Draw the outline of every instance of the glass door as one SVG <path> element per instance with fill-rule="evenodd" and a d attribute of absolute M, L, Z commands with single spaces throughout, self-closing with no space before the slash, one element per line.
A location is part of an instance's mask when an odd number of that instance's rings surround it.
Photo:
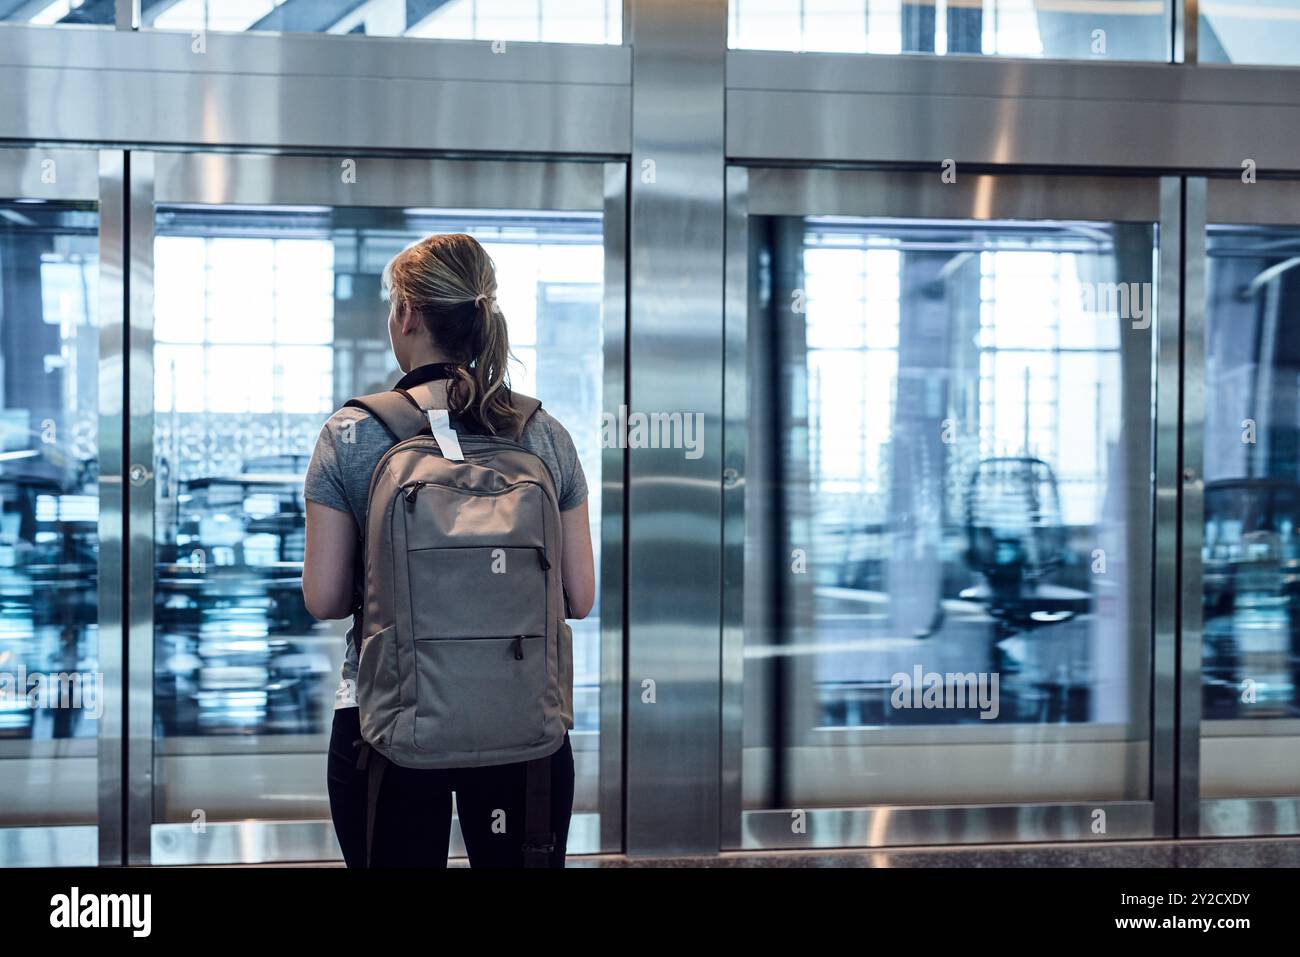
<path fill-rule="evenodd" d="M 517 362 L 510 370 L 515 388 L 538 397 L 572 434 L 587 477 L 592 531 L 601 575 L 600 602 L 590 618 L 574 623 L 576 803 L 569 850 L 578 855 L 618 846 L 618 737 L 618 694 L 602 695 L 601 676 L 620 652 L 618 549 L 600 549 L 617 534 L 620 469 L 601 446 L 601 413 L 622 401 L 622 165 L 156 154 L 152 178 L 133 179 L 136 190 L 152 189 L 149 234 L 132 236 L 152 253 L 152 350 L 143 370 L 132 369 L 132 390 L 153 397 L 148 439 L 153 539 L 134 559 L 152 583 L 153 597 L 138 613 L 151 615 L 152 659 L 146 666 L 151 690 L 148 847 L 135 846 L 155 863 L 337 858 L 325 788 L 325 757 L 347 622 L 316 623 L 305 610 L 300 593 L 304 532 L 303 477 L 324 420 L 350 397 L 390 387 L 400 375 L 390 350 L 379 277 L 386 262 L 408 244 L 436 232 L 468 232 L 480 240 L 497 264 L 501 300 Z"/>
<path fill-rule="evenodd" d="M 1215 836 L 1300 833 L 1300 267 L 1300 182 L 1245 182 L 1235 179 L 1197 182 L 1204 220 L 1204 290 L 1196 299 L 1198 328 L 1189 327 L 1188 339 L 1200 352 L 1189 364 L 1189 375 L 1203 376 L 1203 401 L 1188 409 L 1186 426 L 1193 455 L 1201 462 L 1203 485 L 1184 526 L 1190 540 L 1200 544 L 1200 592 L 1186 602 L 1200 618 L 1201 649 L 1187 677 L 1194 682 L 1199 666 L 1199 705 L 1199 834 Z"/>
<path fill-rule="evenodd" d="M 120 245 L 121 153 L 105 152 L 105 206 L 101 209 L 100 154 L 92 150 L 0 150 L 0 866 L 93 865 L 101 860 L 101 841 L 112 843 L 118 820 L 98 789 L 101 764 L 113 773 L 112 794 L 120 795 L 120 767 L 114 767 L 121 724 L 117 721 L 120 607 L 120 484 L 112 480 L 120 470 L 121 404 L 100 404 L 101 388 L 120 390 L 121 335 L 120 270 L 111 251 Z M 101 252 L 107 262 L 101 288 Z"/>
<path fill-rule="evenodd" d="M 1158 438 L 1152 408 L 1176 409 L 1177 366 L 1170 369 L 1161 341 L 1177 342 L 1176 285 L 1178 182 L 1149 179 L 1094 179 L 889 173 L 732 169 L 729 183 L 724 681 L 725 846 L 745 848 L 1124 838 L 1172 833 L 1172 695 L 1155 694 L 1173 662 L 1172 604 L 1152 568 L 1174 559 L 1172 524 L 1160 531 L 1154 475 L 1169 485 L 1176 449 Z"/>

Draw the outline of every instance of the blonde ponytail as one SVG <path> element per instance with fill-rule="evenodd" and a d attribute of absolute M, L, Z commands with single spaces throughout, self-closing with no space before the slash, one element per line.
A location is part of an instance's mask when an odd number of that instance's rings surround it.
<path fill-rule="evenodd" d="M 473 237 L 461 233 L 430 236 L 404 250 L 385 266 L 382 283 L 392 299 L 407 304 L 421 319 L 436 344 L 448 354 L 455 366 L 455 374 L 448 384 L 449 409 L 454 413 L 466 418 L 489 433 L 513 432 L 519 416 L 511 404 L 508 365 L 511 356 L 506 321 L 497 304 L 495 267 L 489 255 Z"/>

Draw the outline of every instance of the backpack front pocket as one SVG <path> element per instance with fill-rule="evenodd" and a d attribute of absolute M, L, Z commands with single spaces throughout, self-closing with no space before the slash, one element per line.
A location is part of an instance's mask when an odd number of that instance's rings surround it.
<path fill-rule="evenodd" d="M 459 639 L 427 639 L 415 641 L 419 694 L 414 726 L 415 747 L 423 751 L 452 752 L 477 752 L 530 747 L 544 739 L 544 698 L 547 685 L 547 651 L 545 634 L 506 637 Z"/>
<path fill-rule="evenodd" d="M 543 549 L 527 547 L 445 547 L 417 549 L 407 553 L 413 638 L 487 639 L 518 635 L 546 635 L 547 584 L 546 557 Z"/>

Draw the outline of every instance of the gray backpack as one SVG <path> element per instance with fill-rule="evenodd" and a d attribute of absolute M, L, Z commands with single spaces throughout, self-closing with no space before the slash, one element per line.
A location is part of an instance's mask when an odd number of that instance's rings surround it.
<path fill-rule="evenodd" d="M 539 400 L 514 393 L 511 400 L 520 417 L 516 433 L 508 438 L 459 431 L 439 442 L 427 414 L 405 390 L 394 390 L 351 400 L 346 405 L 366 410 L 397 439 L 373 470 L 362 539 L 361 588 L 353 635 L 360 636 L 357 696 L 363 745 L 358 767 L 369 768 L 368 858 L 378 792 L 387 760 L 411 769 L 466 768 L 529 761 L 525 862 L 542 867 L 555 838 L 549 837 L 549 757 L 559 749 L 572 722 L 572 642 L 561 578 L 561 527 L 555 483 L 543 459 L 519 444 L 526 422 L 540 406 Z"/>

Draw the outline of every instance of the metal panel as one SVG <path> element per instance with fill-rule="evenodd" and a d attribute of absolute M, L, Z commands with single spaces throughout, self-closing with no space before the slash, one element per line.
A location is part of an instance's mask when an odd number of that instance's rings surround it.
<path fill-rule="evenodd" d="M 1300 181 L 1259 181 L 1244 184 L 1239 176 L 1228 179 L 1210 179 L 1205 184 L 1205 222 L 1220 224 L 1267 225 L 1300 225 Z"/>
<path fill-rule="evenodd" d="M 1295 83 L 1295 68 L 1216 65 L 1184 66 L 1150 63 L 988 57 L 984 56 L 875 55 L 734 50 L 727 57 L 727 90 L 743 91 L 904 94 L 922 101 L 934 97 L 955 96 L 979 99 L 1108 100 L 1129 104 L 1136 96 L 1145 102 L 1208 104 L 1244 103 L 1300 105 L 1300 90 Z"/>
<path fill-rule="evenodd" d="M 1276 797 L 1272 798 L 1227 798 L 1202 801 L 1200 805 L 1200 834 L 1204 837 L 1237 837 L 1267 835 L 1292 835 L 1300 833 L 1300 797 Z"/>
<path fill-rule="evenodd" d="M 1179 418 L 1181 367 L 1180 277 L 1182 254 L 1182 183 L 1171 177 L 1160 180 L 1159 268 L 1154 347 L 1156 367 L 1155 423 L 1154 574 L 1152 619 L 1154 638 L 1152 677 L 1152 793 L 1155 806 L 1155 837 L 1174 837 L 1178 811 L 1176 781 L 1181 737 L 1177 737 L 1179 528 L 1178 521 L 1181 481 Z"/>
<path fill-rule="evenodd" d="M 0 27 L 0 66 L 65 68 L 74 63 L 78 69 L 172 73 L 241 74 L 374 77 L 502 83 L 625 85 L 630 82 L 631 51 L 624 45 L 511 41 L 493 51 L 493 41 L 298 33 L 234 33 L 208 30 L 204 52 L 196 52 L 190 30 L 143 30 L 138 32 L 62 29 L 5 24 Z"/>
<path fill-rule="evenodd" d="M 99 860 L 97 853 L 97 828 L 93 825 L 83 826 L 37 827 L 25 828 L 0 828 L 0 868 L 25 867 L 79 867 L 94 866 Z"/>
<path fill-rule="evenodd" d="M 124 361 L 127 281 L 124 262 L 127 221 L 126 155 L 122 151 L 106 150 L 99 153 L 99 229 L 99 443 L 98 659 L 104 682 L 105 708 L 98 725 L 98 856 L 100 864 L 124 864 L 125 816 L 123 785 L 126 768 L 124 737 L 126 653 L 124 622 L 127 566 L 124 538 Z"/>
<path fill-rule="evenodd" d="M 968 58 L 878 57 L 836 54 L 793 54 L 734 51 L 728 55 L 727 156 L 745 161 L 939 163 L 946 158 L 973 164 L 1161 169 L 1238 169 L 1242 158 L 1253 157 L 1262 169 L 1294 170 L 1300 162 L 1300 89 L 1291 70 L 1155 64 L 1067 63 Z"/>
<path fill-rule="evenodd" d="M 1181 483 L 1180 526 L 1181 530 L 1178 701 L 1178 836 L 1202 834 L 1200 793 L 1202 685 L 1204 484 L 1202 471 L 1205 412 L 1206 238 L 1206 181 L 1202 178 L 1187 178 L 1183 184 L 1181 327 Z"/>
<path fill-rule="evenodd" d="M 750 811 L 743 814 L 743 849 L 858 847 L 876 847 L 930 844 L 957 844 L 1063 840 L 1111 840 L 1150 837 L 1152 832 L 1152 806 L 1146 802 L 1101 802 L 1054 805 L 919 807 L 873 807 L 869 808 Z M 1105 831 L 1099 834 L 1093 830 L 1097 811 L 1104 811 Z"/>
<path fill-rule="evenodd" d="M 113 142 L 213 144 L 303 148 L 625 154 L 629 146 L 629 55 L 623 47 L 512 43 L 503 54 L 493 54 L 491 43 L 321 36 L 206 35 L 206 50 L 194 52 L 190 34 L 0 26 L 0 138 Z"/>
<path fill-rule="evenodd" d="M 127 799 L 124 846 L 127 864 L 150 863 L 154 763 L 153 706 L 154 670 L 154 548 L 155 492 L 153 468 L 154 388 L 153 340 L 154 326 L 153 290 L 155 156 L 147 152 L 128 153 L 129 205 L 127 224 L 129 263 L 127 295 L 128 311 L 126 459 L 125 500 L 128 581 L 125 671 L 127 697 L 126 732 L 126 777 Z"/>
<path fill-rule="evenodd" d="M 1022 175 L 963 175 L 958 170 L 956 183 L 943 184 L 937 162 L 932 176 L 914 172 L 776 168 L 752 168 L 749 173 L 749 213 L 756 215 L 830 215 L 982 220 L 989 219 L 1018 220 L 1089 218 L 1117 221 L 1153 222 L 1159 217 L 1158 195 L 1150 178 Z"/>
<path fill-rule="evenodd" d="M 722 848 L 738 847 L 741 843 L 744 677 L 746 534 L 745 496 L 750 480 L 747 468 L 747 439 L 749 370 L 748 349 L 749 292 L 748 169 L 729 166 L 726 181 L 725 232 L 723 460 L 722 606 L 720 804 L 720 835 Z"/>
<path fill-rule="evenodd" d="M 602 211 L 605 207 L 604 166 L 596 163 L 580 163 L 437 160 L 408 160 L 345 156 L 275 156 L 262 154 L 190 153 L 157 153 L 157 203 L 193 203 L 217 205 L 309 205 L 470 209 L 569 210 Z"/>
<path fill-rule="evenodd" d="M 607 853 L 623 849 L 623 734 L 625 601 L 625 450 L 608 445 L 602 449 L 600 608 L 601 612 L 600 767 L 599 785 L 600 829 L 598 848 Z M 603 388 L 603 412 L 616 416 L 627 395 L 626 339 L 627 335 L 627 164 L 611 163 L 605 165 L 603 230 L 605 283 L 602 315 L 604 359 Z"/>
<path fill-rule="evenodd" d="M 195 832 L 190 824 L 154 825 L 152 859 L 155 865 L 200 865 L 336 861 L 342 866 L 342 858 L 332 826 L 329 821 L 303 821 L 283 822 L 241 821 L 207 824 L 204 833 Z M 569 834 L 570 855 L 596 850 L 600 827 L 596 814 L 580 813 L 573 816 Z M 448 857 L 464 859 L 466 854 L 458 820 L 453 817 Z"/>
<path fill-rule="evenodd" d="M 633 0 L 628 13 L 636 82 L 633 92 L 633 168 L 630 227 L 629 409 L 634 413 L 682 413 L 704 417 L 702 455 L 691 460 L 681 448 L 629 449 L 628 469 L 626 850 L 633 855 L 715 852 L 719 846 L 719 739 L 721 432 L 722 291 L 723 85 L 726 27 L 726 0 Z"/>
<path fill-rule="evenodd" d="M 100 173 L 95 152 L 82 149 L 0 149 L 0 196 L 11 199 L 18 198 L 96 201 L 100 199 Z"/>

